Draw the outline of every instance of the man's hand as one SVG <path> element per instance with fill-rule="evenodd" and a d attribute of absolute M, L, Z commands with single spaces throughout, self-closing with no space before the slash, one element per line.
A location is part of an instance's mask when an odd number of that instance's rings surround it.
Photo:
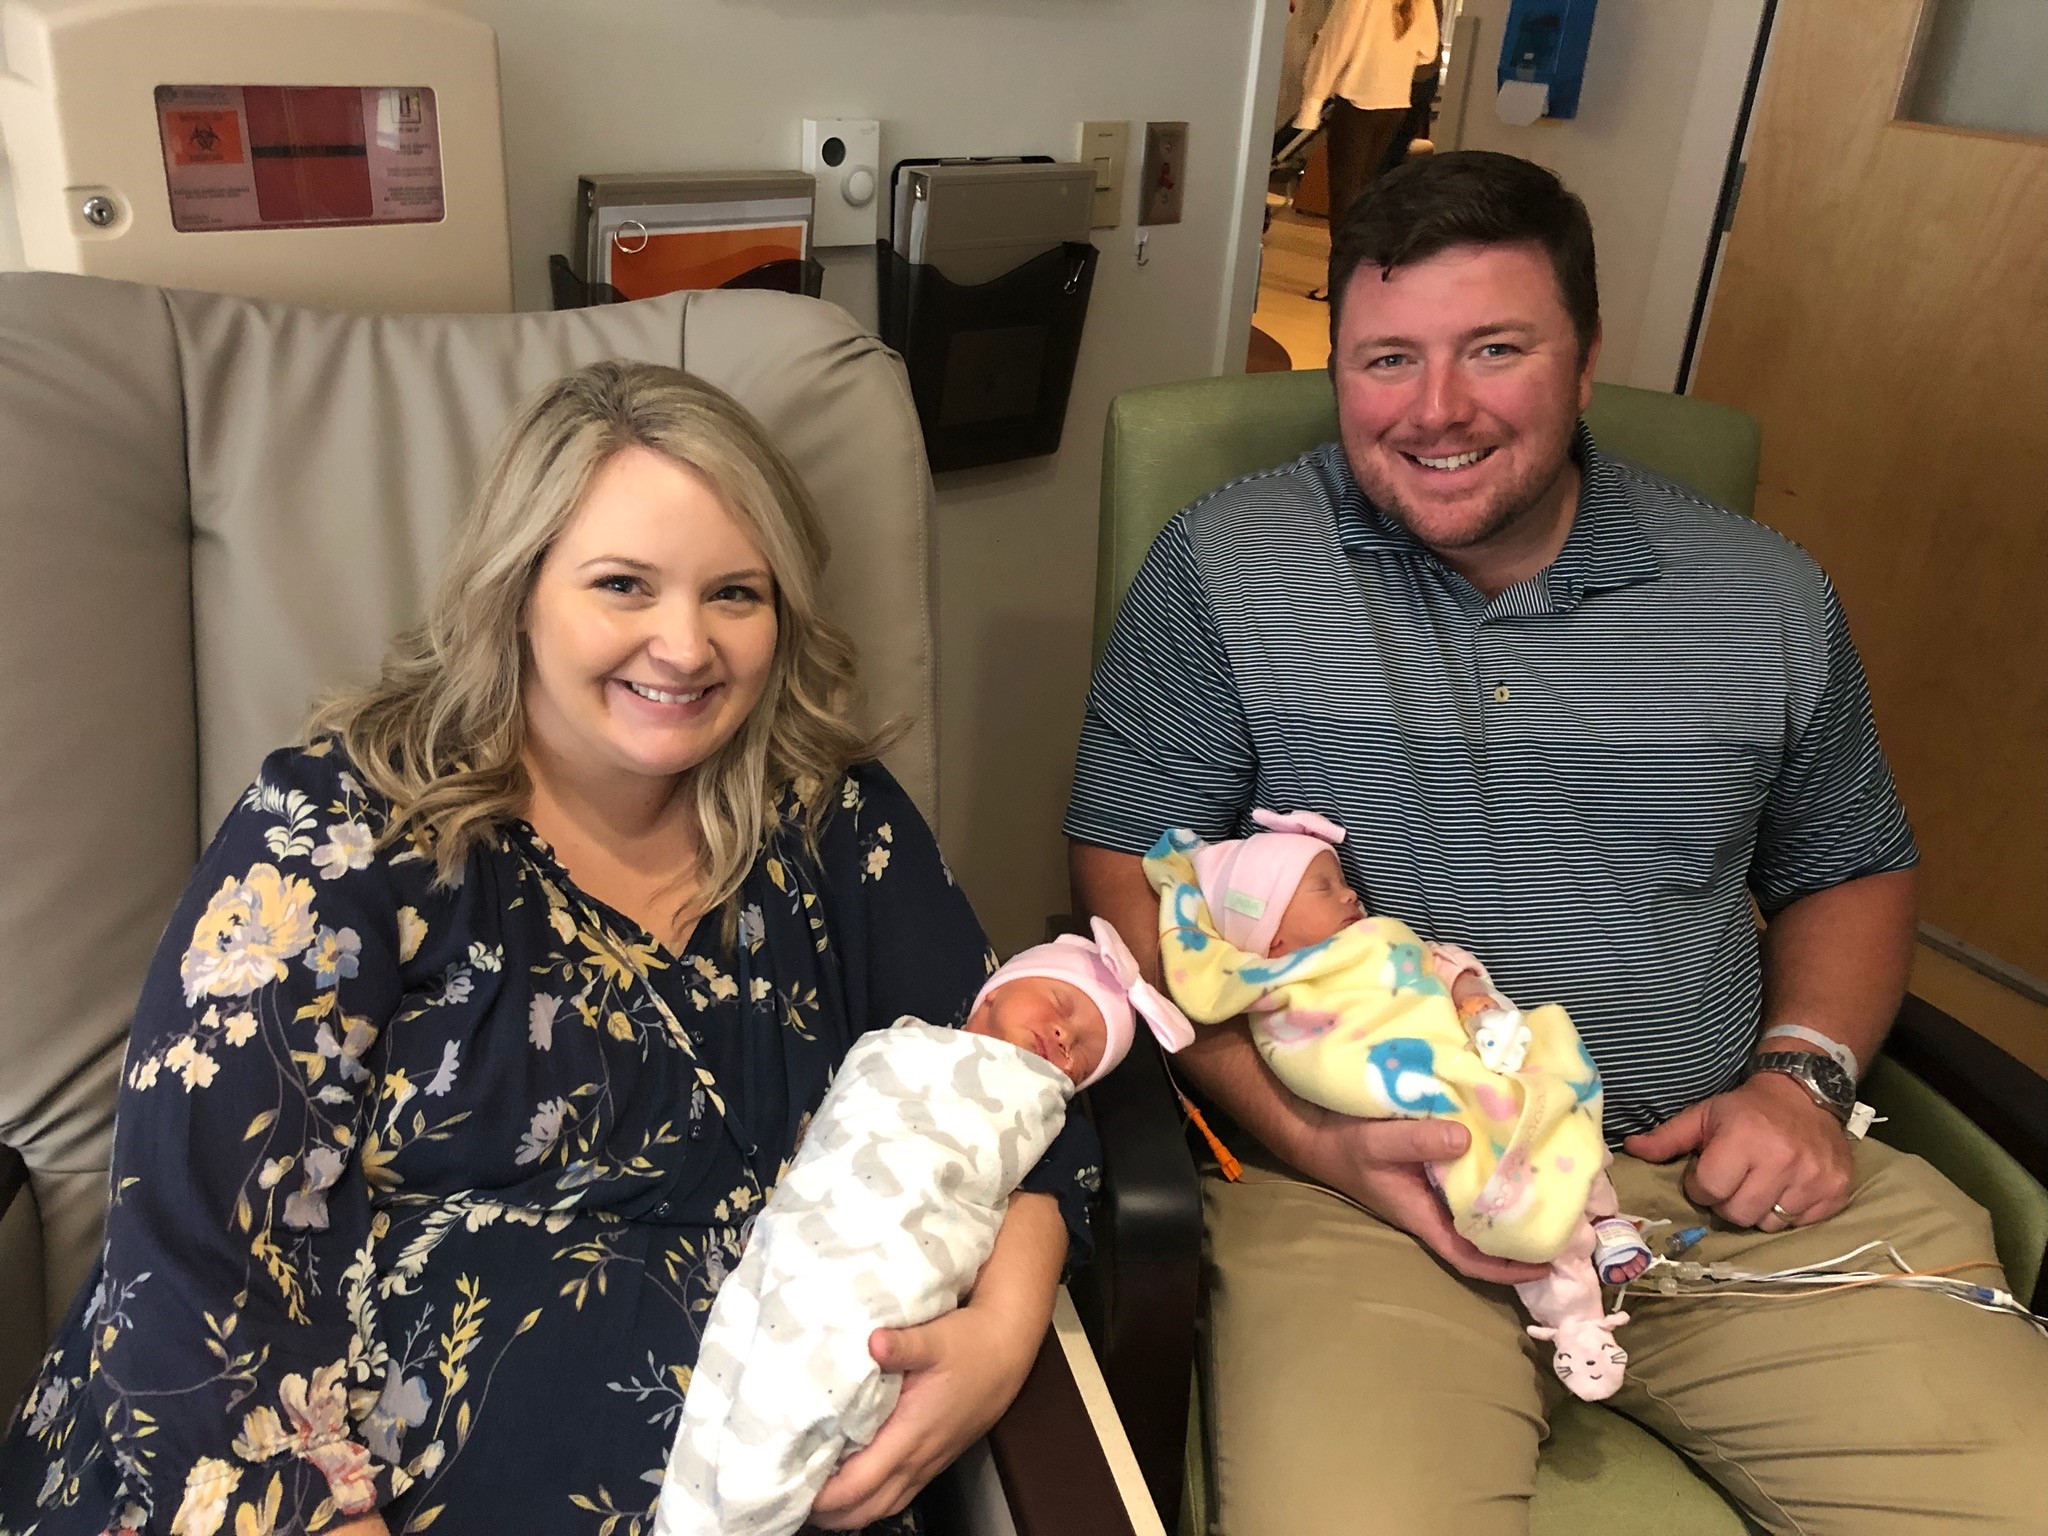
<path fill-rule="evenodd" d="M 1036 1357 L 1043 1328 L 1026 1340 L 1010 1317 L 993 1316 L 973 1302 L 922 1327 L 876 1330 L 869 1339 L 869 1354 L 883 1370 L 905 1374 L 898 1402 L 872 1441 L 845 1461 L 821 1489 L 808 1518 L 810 1524 L 828 1530 L 856 1529 L 901 1511 L 924 1486 L 993 1425 L 1013 1400 Z"/>
<path fill-rule="evenodd" d="M 1772 1232 L 1822 1221 L 1847 1205 L 1853 1185 L 1853 1143 L 1836 1120 L 1794 1080 L 1779 1073 L 1762 1071 L 1736 1088 L 1686 1109 L 1653 1130 L 1625 1139 L 1625 1151 L 1647 1162 L 1664 1163 L 1687 1153 L 1695 1156 L 1684 1182 L 1689 1197 L 1733 1225 Z M 1774 1205 L 1789 1214 L 1789 1221 L 1772 1210 Z"/>
<path fill-rule="evenodd" d="M 1443 1198 L 1427 1179 L 1424 1164 L 1454 1159 L 1469 1147 L 1469 1132 L 1455 1121 L 1363 1120 L 1318 1109 L 1315 1122 L 1306 1128 L 1305 1141 L 1315 1149 L 1308 1171 L 1385 1222 L 1411 1234 L 1453 1269 L 1473 1280 L 1515 1285 L 1543 1278 L 1547 1267 L 1486 1255 L 1455 1229 Z"/>

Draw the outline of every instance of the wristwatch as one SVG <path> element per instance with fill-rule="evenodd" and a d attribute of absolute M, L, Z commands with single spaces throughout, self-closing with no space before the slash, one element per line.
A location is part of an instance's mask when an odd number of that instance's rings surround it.
<path fill-rule="evenodd" d="M 1792 1078 L 1801 1084 L 1820 1106 L 1827 1110 L 1845 1127 L 1856 1107 L 1856 1085 L 1842 1066 L 1829 1056 L 1814 1052 L 1762 1052 L 1753 1059 L 1748 1076 L 1764 1072 L 1778 1073 Z"/>

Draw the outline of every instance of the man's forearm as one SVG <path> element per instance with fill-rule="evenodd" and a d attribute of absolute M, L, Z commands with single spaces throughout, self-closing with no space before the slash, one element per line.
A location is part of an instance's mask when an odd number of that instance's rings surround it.
<path fill-rule="evenodd" d="M 1195 1042 L 1174 1056 L 1174 1064 L 1199 1090 L 1284 1161 L 1315 1175 L 1312 1129 L 1320 1113 L 1286 1089 L 1261 1059 L 1241 1022 L 1226 1025 L 1198 1027 Z M 1076 842 L 1070 844 L 1070 880 L 1077 911 L 1083 916 L 1099 916 L 1116 928 L 1151 982 L 1161 985 L 1158 942 L 1159 902 L 1137 856 Z"/>
<path fill-rule="evenodd" d="M 1141 857 L 1070 839 L 1069 844 L 1070 892 L 1080 918 L 1100 917 L 1116 929 L 1148 980 L 1157 987 L 1163 983 L 1159 965 L 1159 899 L 1145 874 Z"/>
<path fill-rule="evenodd" d="M 1283 1161 L 1315 1178 L 1328 1179 L 1314 1131 L 1328 1116 L 1284 1086 L 1256 1050 L 1241 1019 L 1228 1024 L 1200 1029 L 1195 1043 L 1178 1053 L 1174 1061 L 1196 1087 Z"/>
<path fill-rule="evenodd" d="M 1916 879 L 1913 870 L 1868 876 L 1795 900 L 1771 919 L 1764 933 L 1764 1030 L 1777 1025 L 1801 1025 L 1850 1048 L 1865 1071 L 1876 1055 L 1903 998 L 1913 952 L 1916 912 Z M 1811 1048 L 1793 1037 L 1773 1037 L 1769 1050 Z"/>

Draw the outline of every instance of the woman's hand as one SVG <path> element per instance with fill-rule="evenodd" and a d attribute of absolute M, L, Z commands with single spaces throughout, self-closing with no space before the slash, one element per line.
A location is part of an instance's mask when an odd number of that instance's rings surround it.
<path fill-rule="evenodd" d="M 869 1341 L 870 1354 L 884 1370 L 905 1374 L 898 1403 L 871 1443 L 844 1462 L 820 1492 L 808 1518 L 810 1524 L 829 1530 L 856 1529 L 902 1510 L 918 1492 L 999 1418 L 1019 1389 L 1037 1352 L 1037 1337 L 1025 1354 L 1013 1320 L 985 1318 L 972 1300 L 966 1307 L 915 1329 L 875 1330 Z"/>
<path fill-rule="evenodd" d="M 1000 1417 L 1024 1383 L 1048 1327 L 1067 1234 L 1051 1195 L 1015 1195 L 994 1249 L 968 1302 L 956 1311 L 920 1327 L 875 1330 L 869 1341 L 870 1354 L 883 1370 L 905 1375 L 897 1405 L 870 1443 L 847 1459 L 820 1491 L 808 1518 L 811 1525 L 833 1530 L 854 1529 L 896 1513 Z"/>
<path fill-rule="evenodd" d="M 326 1536 L 389 1536 L 389 1527 L 380 1514 L 373 1513 L 337 1526 L 327 1527 Z"/>

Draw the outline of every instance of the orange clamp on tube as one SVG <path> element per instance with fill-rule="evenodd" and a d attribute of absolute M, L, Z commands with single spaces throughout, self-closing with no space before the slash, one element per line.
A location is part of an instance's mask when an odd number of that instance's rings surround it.
<path fill-rule="evenodd" d="M 1176 1090 L 1182 1108 L 1208 1145 L 1219 1166 L 1219 1170 L 1228 1181 L 1237 1182 L 1241 1177 L 1241 1164 L 1213 1131 L 1201 1113 L 1185 1094 Z"/>

